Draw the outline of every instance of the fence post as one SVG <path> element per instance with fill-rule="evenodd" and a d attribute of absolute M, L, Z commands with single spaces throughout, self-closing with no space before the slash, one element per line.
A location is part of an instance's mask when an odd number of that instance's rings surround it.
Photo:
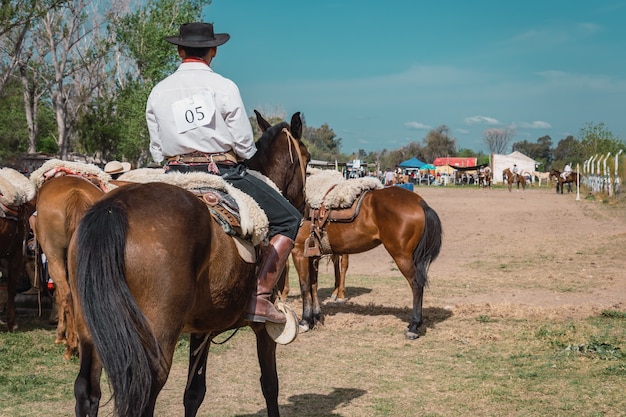
<path fill-rule="evenodd" d="M 579 201 L 580 199 L 580 165 L 581 164 L 577 163 L 576 174 L 577 172 L 577 177 L 576 186 L 577 192 L 576 201 Z"/>

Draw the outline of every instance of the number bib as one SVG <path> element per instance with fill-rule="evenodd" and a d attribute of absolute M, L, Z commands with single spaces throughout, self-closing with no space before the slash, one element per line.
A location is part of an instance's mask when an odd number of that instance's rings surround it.
<path fill-rule="evenodd" d="M 215 112 L 215 106 L 211 95 L 207 94 L 197 94 L 190 97 L 177 101 L 172 104 L 172 111 L 176 127 L 178 133 L 182 133 L 210 123 Z"/>

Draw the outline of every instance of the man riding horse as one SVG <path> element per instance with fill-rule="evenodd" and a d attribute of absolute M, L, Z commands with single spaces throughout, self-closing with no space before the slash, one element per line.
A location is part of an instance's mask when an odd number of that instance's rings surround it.
<path fill-rule="evenodd" d="M 286 323 L 286 318 L 270 300 L 273 289 L 281 275 L 293 246 L 302 218 L 300 212 L 275 189 L 262 180 L 248 173 L 245 160 L 250 159 L 257 151 L 251 127 L 238 88 L 234 82 L 215 73 L 210 66 L 218 47 L 230 39 L 229 33 L 215 34 L 211 23 L 188 23 L 181 25 L 178 35 L 166 37 L 166 41 L 176 45 L 182 62 L 177 71 L 156 85 L 148 98 L 146 116 L 150 137 L 150 150 L 153 158 L 157 164 L 167 158 L 166 171 L 190 172 L 195 171 L 210 172 L 221 176 L 229 183 L 252 197 L 266 213 L 269 223 L 269 246 L 257 271 L 257 292 L 250 301 L 246 319 L 253 322 Z"/>

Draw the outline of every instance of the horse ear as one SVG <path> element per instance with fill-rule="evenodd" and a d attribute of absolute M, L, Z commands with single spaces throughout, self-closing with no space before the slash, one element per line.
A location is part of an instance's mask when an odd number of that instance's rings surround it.
<path fill-rule="evenodd" d="M 257 122 L 262 131 L 263 132 L 267 131 L 271 126 L 269 122 L 267 122 L 257 110 L 254 110 L 255 115 L 256 113 Z"/>
<path fill-rule="evenodd" d="M 300 112 L 295 112 L 297 113 L 294 113 L 291 119 L 291 125 L 290 129 L 292 134 L 295 138 L 299 139 L 302 137 L 302 133 L 303 129 L 302 122 L 300 115 Z"/>

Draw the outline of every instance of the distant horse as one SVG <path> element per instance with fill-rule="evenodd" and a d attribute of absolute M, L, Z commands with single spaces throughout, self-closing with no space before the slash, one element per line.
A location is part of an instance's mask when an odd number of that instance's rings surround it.
<path fill-rule="evenodd" d="M 540 188 L 542 183 L 544 180 L 546 184 L 549 184 L 551 175 L 550 172 L 543 172 L 533 171 L 531 174 L 538 179 L 538 185 Z"/>
<path fill-rule="evenodd" d="M 480 172 L 479 171 L 478 177 L 479 187 L 487 188 L 491 188 L 493 177 L 492 179 L 492 174 L 490 169 L 485 169 L 484 171 Z"/>
<path fill-rule="evenodd" d="M 553 168 L 550 172 L 550 176 L 555 178 L 556 186 L 556 192 L 563 194 L 564 185 L 567 185 L 568 193 L 572 193 L 572 184 L 577 185 L 579 182 L 578 173 L 574 171 L 569 172 L 565 177 L 562 176 L 562 172 Z"/>
<path fill-rule="evenodd" d="M 525 190 L 526 184 L 526 180 L 524 176 L 517 173 L 513 173 L 508 167 L 503 172 L 503 176 L 507 181 L 508 190 L 510 191 L 512 190 L 512 186 L 515 182 L 517 185 L 518 190 L 521 184 L 523 190 Z"/>
<path fill-rule="evenodd" d="M 37 200 L 37 214 L 34 229 L 36 239 L 46 257 L 48 264 L 48 272 L 55 285 L 55 298 L 58 311 L 58 322 L 55 343 L 63 343 L 67 346 L 64 355 L 65 359 L 69 360 L 71 356 L 78 354 L 78 342 L 73 319 L 72 303 L 67 274 L 67 251 L 70 240 L 76 229 L 80 220 L 89 207 L 104 195 L 104 191 L 93 182 L 83 176 L 77 175 L 63 175 L 46 180 L 39 190 Z"/>
<path fill-rule="evenodd" d="M 256 285 L 255 264 L 243 260 L 234 239 L 230 238 L 197 196 L 181 187 L 160 182 L 128 184 L 106 194 L 87 211 L 71 241 L 68 256 L 71 290 L 75 305 L 80 347 L 80 369 L 75 384 L 76 416 L 97 416 L 101 392 L 100 381 L 102 369 L 106 370 L 112 390 L 116 414 L 122 416 L 153 416 L 156 400 L 168 377 L 175 348 L 182 332 L 190 333 L 189 373 L 184 395 L 185 416 L 195 416 L 206 393 L 206 362 L 212 339 L 225 331 L 249 325 L 256 333 L 258 358 L 261 369 L 261 384 L 269 416 L 278 416 L 278 379 L 276 365 L 276 343 L 270 334 L 270 325 L 245 321 L 245 312 Z M 271 127 L 258 113 L 257 118 L 264 133 L 257 143 L 258 151 L 250 165 L 265 164 L 265 172 L 273 172 L 271 178 L 295 207 L 304 207 L 304 168 L 311 157 L 301 140 L 303 124 L 297 112 L 288 124 L 284 122 Z"/>
<path fill-rule="evenodd" d="M 17 329 L 15 298 L 17 291 L 17 280 L 23 270 L 26 243 L 30 229 L 28 220 L 34 209 L 35 190 L 26 176 L 11 168 L 1 168 L 0 173 L 0 260 L 5 259 L 8 264 L 8 275 L 6 309 L 6 322 L 9 332 Z"/>
<path fill-rule="evenodd" d="M 332 254 L 352 254 L 365 252 L 382 244 L 394 260 L 411 288 L 413 299 L 413 308 L 406 336 L 409 340 L 419 337 L 418 329 L 422 322 L 422 311 L 423 291 L 427 281 L 427 272 L 431 262 L 437 258 L 441 247 L 442 237 L 442 227 L 438 215 L 418 194 L 399 187 L 390 187 L 367 192 L 362 199 L 359 213 L 352 222 L 328 222 L 325 227 Z M 310 220 L 307 220 L 299 230 L 292 256 L 299 278 L 302 296 L 303 310 L 300 328 L 304 330 L 314 327 L 315 323 L 322 320 L 321 308 L 317 295 L 317 271 L 314 257 L 304 257 L 305 241 L 310 234 Z"/>

